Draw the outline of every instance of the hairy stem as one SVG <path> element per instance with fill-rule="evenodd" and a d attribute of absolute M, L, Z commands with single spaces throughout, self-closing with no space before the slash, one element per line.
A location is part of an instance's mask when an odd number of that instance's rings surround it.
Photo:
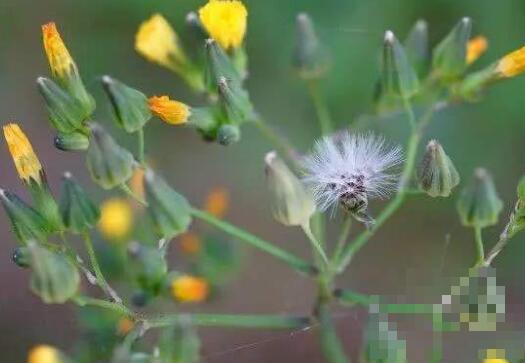
<path fill-rule="evenodd" d="M 122 303 L 112 302 L 100 299 L 90 297 L 81 295 L 78 295 L 72 298 L 73 302 L 79 306 L 83 307 L 86 306 L 92 306 L 110 310 L 129 317 L 133 317 L 136 315 Z"/>

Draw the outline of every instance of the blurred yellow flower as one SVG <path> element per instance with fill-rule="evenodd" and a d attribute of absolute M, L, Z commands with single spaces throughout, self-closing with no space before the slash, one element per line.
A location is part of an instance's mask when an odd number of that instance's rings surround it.
<path fill-rule="evenodd" d="M 229 206 L 229 196 L 228 192 L 225 188 L 221 187 L 217 187 L 212 189 L 208 195 L 205 202 L 204 209 L 209 213 L 219 218 L 221 218 L 225 216 Z"/>
<path fill-rule="evenodd" d="M 121 240 L 129 234 L 133 223 L 133 216 L 131 208 L 129 204 L 125 199 L 117 198 L 112 198 L 105 201 L 102 205 L 100 211 L 101 212 L 99 221 L 97 225 L 98 228 L 103 237 L 109 240 Z"/>
<path fill-rule="evenodd" d="M 154 96 L 148 99 L 149 108 L 153 114 L 169 124 L 176 125 L 182 124 L 186 122 L 191 114 L 190 108 L 185 104 L 181 102 L 175 100 L 171 100 L 168 96 Z"/>
<path fill-rule="evenodd" d="M 199 253 L 201 248 L 201 242 L 199 236 L 192 232 L 188 232 L 183 234 L 180 236 L 180 247 L 183 252 L 184 253 L 188 255 L 195 255 Z"/>
<path fill-rule="evenodd" d="M 513 77 L 520 74 L 525 71 L 525 46 L 519 49 L 506 55 L 498 61 L 495 71 L 498 77 L 502 78 L 506 78 Z"/>
<path fill-rule="evenodd" d="M 118 321 L 117 330 L 117 334 L 121 336 L 125 336 L 126 335 L 132 330 L 135 325 L 133 321 L 129 318 L 127 317 L 123 317 Z"/>
<path fill-rule="evenodd" d="M 27 363 L 60 363 L 60 356 L 59 351 L 55 348 L 51 346 L 47 345 L 38 345 L 31 349 L 28 355 Z"/>
<path fill-rule="evenodd" d="M 247 22 L 247 17 L 248 13 L 246 8 L 241 1 L 235 0 L 210 0 L 208 3 L 199 9 L 199 16 L 202 24 L 210 36 L 220 44 L 224 49 L 235 48 L 239 47 L 242 43 L 246 32 Z"/>
<path fill-rule="evenodd" d="M 135 38 L 135 50 L 151 62 L 154 62 L 169 68 L 176 67 L 176 63 L 185 62 L 185 56 L 178 44 L 178 36 L 171 26 L 163 16 L 159 14 L 155 14 L 140 25 Z"/>
<path fill-rule="evenodd" d="M 209 284 L 205 279 L 197 277 L 187 275 L 183 275 L 176 278 L 172 281 L 171 288 L 171 293 L 173 298 L 178 301 L 183 302 L 200 302 L 204 301 L 207 297 L 209 293 Z"/>
<path fill-rule="evenodd" d="M 499 349 L 487 349 L 485 354 L 485 358 L 482 363 L 510 363 L 505 358 L 505 350 Z"/>
<path fill-rule="evenodd" d="M 9 150 L 20 178 L 29 183 L 32 178 L 35 181 L 40 185 L 42 181 L 42 167 L 27 137 L 17 123 L 10 123 L 3 127 L 4 136 L 6 140 Z"/>
<path fill-rule="evenodd" d="M 487 39 L 483 36 L 477 36 L 469 41 L 467 45 L 466 62 L 467 64 L 471 64 L 477 60 L 486 51 L 488 47 L 488 43 Z"/>
<path fill-rule="evenodd" d="M 46 55 L 53 75 L 61 79 L 66 78 L 76 66 L 65 45 L 58 31 L 54 22 L 50 22 L 42 26 L 43 42 Z"/>
<path fill-rule="evenodd" d="M 141 167 L 136 167 L 133 172 L 132 176 L 129 183 L 130 184 L 130 188 L 133 192 L 136 195 L 142 199 L 144 199 L 144 178 L 145 170 Z"/>

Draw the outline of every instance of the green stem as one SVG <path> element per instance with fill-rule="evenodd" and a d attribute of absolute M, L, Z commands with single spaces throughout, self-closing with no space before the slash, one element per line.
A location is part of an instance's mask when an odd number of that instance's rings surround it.
<path fill-rule="evenodd" d="M 331 262 L 333 266 L 335 262 L 339 260 L 340 256 L 343 251 L 351 229 L 352 223 L 352 218 L 349 214 L 343 222 L 338 240 L 332 256 Z"/>
<path fill-rule="evenodd" d="M 78 295 L 72 298 L 73 302 L 79 306 L 83 307 L 86 306 L 92 306 L 99 307 L 104 309 L 111 310 L 120 314 L 130 317 L 134 317 L 135 315 L 131 310 L 121 303 L 112 302 L 104 300 L 81 295 Z"/>
<path fill-rule="evenodd" d="M 141 128 L 137 131 L 138 145 L 138 160 L 141 165 L 144 165 L 145 161 L 145 145 L 144 130 L 145 129 Z"/>
<path fill-rule="evenodd" d="M 482 228 L 478 226 L 474 227 L 475 240 L 476 252 L 476 265 L 479 265 L 483 263 L 485 259 L 484 247 L 482 233 Z"/>
<path fill-rule="evenodd" d="M 288 329 L 303 328 L 308 326 L 312 323 L 309 317 L 276 315 L 267 315 L 263 314 L 259 315 L 215 314 L 171 314 L 160 317 L 145 320 L 145 324 L 150 327 L 155 328 L 170 326 L 176 324 L 190 320 L 194 324 L 198 326 L 215 327 L 227 327 L 257 329 Z"/>
<path fill-rule="evenodd" d="M 433 305 L 429 304 L 401 303 L 380 303 L 378 296 L 365 295 L 348 290 L 336 290 L 336 296 L 340 302 L 346 305 L 351 305 L 368 306 L 372 304 L 377 304 L 379 307 L 379 312 L 391 314 L 426 314 L 433 315 L 434 312 Z"/>
<path fill-rule="evenodd" d="M 309 221 L 306 224 L 302 225 L 302 228 L 306 236 L 307 236 L 311 243 L 314 248 L 321 257 L 324 263 L 328 266 L 329 262 L 325 252 L 321 244 L 314 235 L 311 230 Z"/>
<path fill-rule="evenodd" d="M 320 342 L 322 350 L 327 362 L 332 363 L 349 363 L 349 359 L 347 358 L 333 322 L 330 312 L 326 304 L 321 303 L 318 310 L 320 326 L 319 328 Z"/>
<path fill-rule="evenodd" d="M 279 259 L 285 262 L 295 269 L 303 273 L 310 275 L 314 275 L 317 273 L 317 269 L 309 263 L 282 249 L 244 230 L 234 226 L 204 211 L 192 207 L 191 213 L 194 217 L 200 219 L 221 230 Z"/>
<path fill-rule="evenodd" d="M 85 247 L 87 252 L 93 269 L 97 280 L 97 283 L 112 300 L 117 304 L 122 304 L 122 299 L 118 295 L 114 289 L 110 286 L 104 276 L 100 267 L 94 250 L 92 241 L 89 233 L 85 233 L 84 236 Z"/>
<path fill-rule="evenodd" d="M 316 113 L 322 135 L 328 135 L 333 132 L 333 125 L 329 110 L 320 91 L 319 86 L 316 80 L 311 80 L 307 82 L 308 90 L 310 96 L 312 100 Z"/>
<path fill-rule="evenodd" d="M 132 199 L 136 201 L 140 204 L 144 206 L 146 206 L 148 205 L 146 201 L 134 193 L 127 184 L 120 184 L 119 187 L 122 192 Z"/>
<path fill-rule="evenodd" d="M 287 162 L 291 163 L 295 167 L 299 169 L 300 165 L 297 158 L 297 153 L 294 148 L 287 139 L 283 137 L 278 133 L 269 125 L 262 119 L 259 118 L 254 121 L 254 123 L 257 127 L 261 133 L 283 156 Z"/>

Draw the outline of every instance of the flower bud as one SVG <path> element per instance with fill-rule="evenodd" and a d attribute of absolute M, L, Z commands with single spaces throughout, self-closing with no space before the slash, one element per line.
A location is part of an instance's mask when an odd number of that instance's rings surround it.
<path fill-rule="evenodd" d="M 29 252 L 27 248 L 28 247 L 18 247 L 13 251 L 12 256 L 12 261 L 18 266 L 24 268 L 26 268 L 30 266 Z"/>
<path fill-rule="evenodd" d="M 106 75 L 102 77 L 102 83 L 111 103 L 117 123 L 128 132 L 131 133 L 142 129 L 145 124 L 152 116 L 148 106 L 148 101 L 146 97 L 143 93 L 120 82 Z"/>
<path fill-rule="evenodd" d="M 484 169 L 478 168 L 475 172 L 470 184 L 463 190 L 459 198 L 457 206 L 461 221 L 463 225 L 468 226 L 482 228 L 496 224 L 498 220 L 498 217 L 503 208 L 503 204 L 497 193 L 493 180 L 489 173 Z"/>
<path fill-rule="evenodd" d="M 217 139 L 220 144 L 226 146 L 239 141 L 241 137 L 241 135 L 240 130 L 238 126 L 229 124 L 226 124 L 221 126 L 218 130 L 217 135 Z"/>
<path fill-rule="evenodd" d="M 28 205 L 16 195 L 2 189 L 0 189 L 0 199 L 5 210 L 10 219 L 11 224 L 14 234 L 20 243 L 24 244 L 31 240 L 44 241 L 50 232 L 46 222 L 38 212 Z"/>
<path fill-rule="evenodd" d="M 435 140 L 431 140 L 426 147 L 426 151 L 420 164 L 418 171 L 418 180 L 420 188 L 432 197 L 448 197 L 451 193 L 453 188 L 459 184 L 460 180 L 459 174 L 456 169 L 451 160 L 445 152 L 440 144 Z"/>
<path fill-rule="evenodd" d="M 419 86 L 419 82 L 416 74 L 410 63 L 403 47 L 391 31 L 386 31 L 384 40 L 382 70 L 382 89 L 387 94 L 394 94 L 407 99 L 417 93 Z"/>
<path fill-rule="evenodd" d="M 64 354 L 53 346 L 45 345 L 39 345 L 32 348 L 29 352 L 28 356 L 27 363 L 69 363 L 70 361 Z"/>
<path fill-rule="evenodd" d="M 163 279 L 167 273 L 167 264 L 162 252 L 158 249 L 153 247 L 141 245 L 135 242 L 128 248 L 135 262 L 135 268 L 137 280 L 140 286 L 143 290 L 151 292 L 155 294 L 158 293 L 159 288 Z"/>
<path fill-rule="evenodd" d="M 275 219 L 281 223 L 288 226 L 297 226 L 306 225 L 315 211 L 315 204 L 312 196 L 306 189 L 298 178 L 293 174 L 282 160 L 277 155 L 275 150 L 265 155 L 265 171 L 267 184 L 271 194 L 272 210 Z"/>
<path fill-rule="evenodd" d="M 465 71 L 467 64 L 467 46 L 470 36 L 472 23 L 470 18 L 464 17 L 440 43 L 435 48 L 433 54 L 433 66 L 435 71 L 438 72 L 439 76 L 446 81 L 456 80 Z"/>
<path fill-rule="evenodd" d="M 29 184 L 28 187 L 34 203 L 35 208 L 45 221 L 48 228 L 51 233 L 58 232 L 63 230 L 63 223 L 56 200 L 52 194 L 47 183 L 44 178 L 44 182 L 40 185 L 33 183 Z"/>
<path fill-rule="evenodd" d="M 234 64 L 222 48 L 212 39 L 208 39 L 205 43 L 208 67 L 207 82 L 209 86 L 214 91 L 223 77 L 235 85 L 231 87 L 239 87 L 242 83 L 242 79 Z"/>
<path fill-rule="evenodd" d="M 225 77 L 221 77 L 218 84 L 219 93 L 221 104 L 228 119 L 228 123 L 239 124 L 254 118 L 254 114 L 252 105 L 249 99 L 248 93 L 234 82 L 229 82 Z"/>
<path fill-rule="evenodd" d="M 187 105 L 181 102 L 175 100 L 171 100 L 168 96 L 153 96 L 147 100 L 149 109 L 154 115 L 158 117 L 165 122 L 172 125 L 178 125 L 185 124 L 188 120 L 192 114 L 191 108 Z"/>
<path fill-rule="evenodd" d="M 73 132 L 69 133 L 59 133 L 55 136 L 54 140 L 54 144 L 57 149 L 64 151 L 80 151 L 87 150 L 89 146 L 89 137 L 82 132 Z"/>
<path fill-rule="evenodd" d="M 8 148 L 20 178 L 27 184 L 29 184 L 33 181 L 40 185 L 43 181 L 43 171 L 42 166 L 29 140 L 17 123 L 11 123 L 4 126 L 3 127 L 4 136 L 6 140 Z"/>
<path fill-rule="evenodd" d="M 186 319 L 181 319 L 181 321 L 164 329 L 164 330 L 160 336 L 158 344 L 160 361 L 165 362 L 196 363 L 200 361 L 200 348 L 201 346 L 198 334 L 192 324 L 191 318 L 187 317 Z"/>
<path fill-rule="evenodd" d="M 152 220 L 154 225 L 161 237 L 168 240 L 182 233 L 186 232 L 191 222 L 190 211 L 191 207 L 185 198 L 174 190 L 159 176 L 155 174 L 150 170 L 147 170 L 145 174 L 145 188 L 146 200 L 148 204 L 148 212 Z"/>
<path fill-rule="evenodd" d="M 119 198 L 110 198 L 102 203 L 100 210 L 100 217 L 98 221 L 97 227 L 102 236 L 111 242 L 119 242 L 125 239 L 129 234 L 133 226 L 133 215 L 131 207 L 127 200 Z"/>
<path fill-rule="evenodd" d="M 71 232 L 80 234 L 86 232 L 95 225 L 99 218 L 100 213 L 97 207 L 90 199 L 82 187 L 77 183 L 69 172 L 65 172 L 63 179 L 63 187 L 62 196 L 60 202 L 60 212 L 65 225 Z"/>
<path fill-rule="evenodd" d="M 305 13 L 299 13 L 296 18 L 296 27 L 295 44 L 292 62 L 294 69 L 296 69 L 300 77 L 307 80 L 320 78 L 325 74 L 329 66 L 328 54 L 318 39 L 313 23 L 309 15 Z"/>
<path fill-rule="evenodd" d="M 468 42 L 467 46 L 466 57 L 466 62 L 468 66 L 473 63 L 481 57 L 488 47 L 488 43 L 487 39 L 483 36 L 478 36 L 473 38 Z"/>
<path fill-rule="evenodd" d="M 413 68 L 415 69 L 418 76 L 421 76 L 426 73 L 428 66 L 430 54 L 428 43 L 428 26 L 426 21 L 419 19 L 414 25 L 410 31 L 404 42 L 404 47 L 406 55 Z"/>
<path fill-rule="evenodd" d="M 237 48 L 241 46 L 246 32 L 247 22 L 247 17 L 248 13 L 246 8 L 241 1 L 237 0 L 222 1 L 210 0 L 208 3 L 199 9 L 199 16 L 200 22 L 209 35 L 211 37 L 220 44 L 223 49 Z"/>
<path fill-rule="evenodd" d="M 98 125 L 94 124 L 91 126 L 92 138 L 87 153 L 87 166 L 93 180 L 104 189 L 110 189 L 126 182 L 131 177 L 133 170 L 134 159 L 131 153 L 116 143 L 114 139 Z"/>
<path fill-rule="evenodd" d="M 498 78 L 510 78 L 519 75 L 525 71 L 525 46 L 508 54 L 503 57 L 496 63 L 495 72 Z"/>
<path fill-rule="evenodd" d="M 80 276 L 76 267 L 67 259 L 65 255 L 52 252 L 34 242 L 29 242 L 28 247 L 30 255 L 30 263 L 32 271 L 30 287 L 32 291 L 42 299 L 46 303 L 63 303 L 72 297 L 77 293 L 80 282 Z"/>
<path fill-rule="evenodd" d="M 203 278 L 187 275 L 176 274 L 171 281 L 170 288 L 173 299 L 179 302 L 192 303 L 203 302 L 208 296 L 210 291 L 210 287 L 207 281 Z"/>

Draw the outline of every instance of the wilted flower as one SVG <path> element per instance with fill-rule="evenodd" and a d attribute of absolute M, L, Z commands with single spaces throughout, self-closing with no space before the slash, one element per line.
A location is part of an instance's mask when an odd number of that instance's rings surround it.
<path fill-rule="evenodd" d="M 235 0 L 210 0 L 206 5 L 199 9 L 199 16 L 201 23 L 211 37 L 217 41 L 224 49 L 236 48 L 242 44 L 246 31 L 248 11 L 241 1 Z"/>
<path fill-rule="evenodd" d="M 212 189 L 207 196 L 206 200 L 204 204 L 204 209 L 209 213 L 219 218 L 224 217 L 228 209 L 229 203 L 229 196 L 228 192 L 225 188 L 221 187 L 217 187 Z"/>
<path fill-rule="evenodd" d="M 201 302 L 205 300 L 208 296 L 209 292 L 209 284 L 205 279 L 188 275 L 182 275 L 172 280 L 171 287 L 171 293 L 173 298 L 178 301 L 183 302 Z"/>
<path fill-rule="evenodd" d="M 506 55 L 498 61 L 496 67 L 495 72 L 499 78 L 506 78 L 513 77 L 520 74 L 525 71 L 525 46 L 519 49 Z"/>
<path fill-rule="evenodd" d="M 466 62 L 467 64 L 471 64 L 477 60 L 488 48 L 488 43 L 487 39 L 483 36 L 478 36 L 473 38 L 469 41 L 467 45 Z"/>
<path fill-rule="evenodd" d="M 343 132 L 318 140 L 313 151 L 303 162 L 306 174 L 304 180 L 313 192 L 318 208 L 323 211 L 339 204 L 347 211 L 358 217 L 366 212 L 369 197 L 386 197 L 396 184 L 397 176 L 387 171 L 402 162 L 402 152 L 399 146 L 392 147 L 388 145 L 384 139 L 371 133 L 353 135 L 348 132 Z"/>
<path fill-rule="evenodd" d="M 4 135 L 11 155 L 18 173 L 21 179 L 28 183 L 32 179 L 40 185 L 42 181 L 42 166 L 31 145 L 26 135 L 16 123 L 11 123 L 4 126 L 3 129 Z"/>
<path fill-rule="evenodd" d="M 27 363 L 61 363 L 62 361 L 61 357 L 61 353 L 54 347 L 47 345 L 39 345 L 32 348 L 29 352 L 28 356 Z"/>
<path fill-rule="evenodd" d="M 169 124 L 176 125 L 182 124 L 186 123 L 191 114 L 190 107 L 183 103 L 175 100 L 171 100 L 168 96 L 153 96 L 148 99 L 149 108 L 153 114 Z"/>
<path fill-rule="evenodd" d="M 120 240 L 127 236 L 133 224 L 133 216 L 130 205 L 126 200 L 118 198 L 112 198 L 107 200 L 101 205 L 100 212 L 100 218 L 97 225 L 100 232 L 104 237 L 110 240 Z"/>

